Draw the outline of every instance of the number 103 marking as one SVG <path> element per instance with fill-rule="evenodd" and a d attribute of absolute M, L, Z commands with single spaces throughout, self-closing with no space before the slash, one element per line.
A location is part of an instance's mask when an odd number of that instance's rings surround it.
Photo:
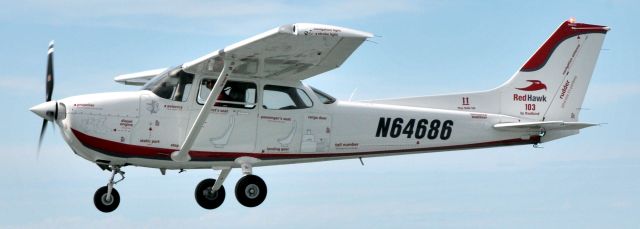
<path fill-rule="evenodd" d="M 536 108 L 535 104 L 525 104 L 525 109 L 528 111 L 532 111 L 536 110 Z"/>

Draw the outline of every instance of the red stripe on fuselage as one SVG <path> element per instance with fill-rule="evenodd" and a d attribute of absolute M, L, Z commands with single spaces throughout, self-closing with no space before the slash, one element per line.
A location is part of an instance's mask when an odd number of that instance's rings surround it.
<path fill-rule="evenodd" d="M 528 140 L 523 140 L 519 138 L 488 142 L 460 145 L 397 150 L 376 151 L 349 153 L 281 153 L 277 154 L 273 153 L 229 152 L 195 151 L 190 151 L 189 153 L 193 161 L 232 161 L 239 157 L 245 156 L 257 158 L 264 160 L 285 159 L 325 158 L 340 157 L 375 156 L 375 155 L 386 154 L 437 151 L 486 147 L 531 144 L 540 142 L 540 136 L 534 135 Z M 144 158 L 160 160 L 171 160 L 170 154 L 178 149 L 172 149 L 142 146 L 121 143 L 100 138 L 88 135 L 74 129 L 72 129 L 73 134 L 84 146 L 98 152 L 112 156 L 124 158 Z"/>

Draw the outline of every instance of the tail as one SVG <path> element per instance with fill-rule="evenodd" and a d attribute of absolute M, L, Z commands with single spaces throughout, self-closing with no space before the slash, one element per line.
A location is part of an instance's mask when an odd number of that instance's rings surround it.
<path fill-rule="evenodd" d="M 500 113 L 508 115 L 542 121 L 577 121 L 592 74 L 606 34 L 609 28 L 604 26 L 576 23 L 570 20 L 564 22 L 560 26 L 511 79 L 497 89 L 501 95 L 501 109 Z"/>
<path fill-rule="evenodd" d="M 509 80 L 497 88 L 488 91 L 445 95 L 392 99 L 369 101 L 376 103 L 467 111 L 474 112 L 503 114 L 533 121 L 563 121 L 572 122 L 577 121 L 586 92 L 600 51 L 606 34 L 609 28 L 605 26 L 576 23 L 571 19 L 561 24 L 551 36 Z"/>

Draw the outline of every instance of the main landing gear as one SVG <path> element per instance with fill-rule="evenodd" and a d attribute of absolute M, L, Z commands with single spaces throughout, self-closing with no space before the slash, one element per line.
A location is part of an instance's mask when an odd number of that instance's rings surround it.
<path fill-rule="evenodd" d="M 259 177 L 255 175 L 246 175 L 239 180 L 236 185 L 235 190 L 236 199 L 237 199 L 239 203 L 247 207 L 255 207 L 261 204 L 265 200 L 267 193 L 267 188 L 265 182 Z"/>
<path fill-rule="evenodd" d="M 224 202 L 225 196 L 225 190 L 222 184 L 230 172 L 230 168 L 222 170 L 217 180 L 215 179 L 206 179 L 202 181 L 196 186 L 195 193 L 195 197 L 196 201 L 202 208 L 209 209 L 214 209 L 220 206 Z"/>
<path fill-rule="evenodd" d="M 114 211 L 119 205 L 120 199 L 119 193 L 117 191 L 113 186 L 124 179 L 124 172 L 120 170 L 120 166 L 111 166 L 110 169 L 112 172 L 112 174 L 108 184 L 100 188 L 95 192 L 94 197 L 94 204 L 98 210 L 106 213 Z M 114 180 L 116 173 L 122 177 L 119 180 L 115 181 Z"/>
<path fill-rule="evenodd" d="M 255 207 L 260 205 L 266 199 L 267 193 L 267 187 L 265 182 L 259 177 L 252 174 L 252 169 L 251 165 L 242 164 L 242 170 L 245 175 L 236 183 L 235 190 L 235 196 L 239 203 L 247 207 Z M 230 172 L 231 168 L 223 168 L 217 179 L 206 179 L 202 181 L 196 186 L 194 194 L 197 203 L 204 209 L 215 209 L 221 206 L 225 200 L 226 192 L 223 183 Z M 109 166 L 105 165 L 104 168 L 110 170 L 112 173 L 107 185 L 100 188 L 94 193 L 94 204 L 98 210 L 106 213 L 114 211 L 119 206 L 120 198 L 118 191 L 113 187 L 125 178 L 124 173 L 121 169 L 121 166 Z M 116 173 L 120 178 L 115 180 Z"/>
<path fill-rule="evenodd" d="M 245 175 L 236 183 L 235 190 L 235 196 L 239 203 L 247 207 L 255 207 L 261 204 L 266 199 L 267 193 L 267 187 L 265 182 L 260 177 L 251 174 L 251 165 L 243 165 L 242 168 Z M 222 184 L 228 175 L 231 169 L 229 168 L 224 168 L 221 172 L 217 180 L 213 179 L 205 179 L 198 184 L 195 190 L 195 198 L 197 203 L 202 207 L 206 209 L 214 209 L 220 206 L 224 202 L 225 194 L 225 190 Z"/>

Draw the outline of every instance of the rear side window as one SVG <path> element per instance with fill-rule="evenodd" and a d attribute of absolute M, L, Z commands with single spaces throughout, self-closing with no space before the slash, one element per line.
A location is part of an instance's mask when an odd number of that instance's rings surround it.
<path fill-rule="evenodd" d="M 281 86 L 271 85 L 264 85 L 263 102 L 263 108 L 273 110 L 279 110 L 302 109 L 312 107 L 313 104 L 311 99 L 309 97 L 304 91 L 298 88 L 292 87 Z"/>

